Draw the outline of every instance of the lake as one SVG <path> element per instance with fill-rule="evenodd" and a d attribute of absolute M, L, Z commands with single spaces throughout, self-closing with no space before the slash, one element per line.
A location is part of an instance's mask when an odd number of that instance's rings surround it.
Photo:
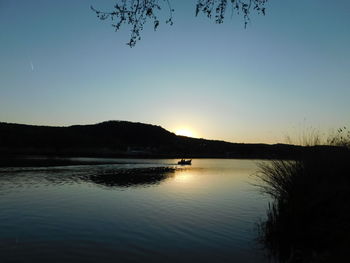
<path fill-rule="evenodd" d="M 191 166 L 177 166 L 174 159 L 151 160 L 129 159 L 96 159 L 80 158 L 79 161 L 92 161 L 98 163 L 93 165 L 29 168 L 0 168 L 0 262 L 201 262 L 269 262 L 257 242 L 257 223 L 264 219 L 269 199 L 261 194 L 254 185 L 255 181 L 252 175 L 256 171 L 258 160 L 194 159 Z M 174 171 L 165 169 L 160 172 L 156 169 L 163 167 L 179 168 Z M 103 162 L 113 162 L 108 165 Z"/>

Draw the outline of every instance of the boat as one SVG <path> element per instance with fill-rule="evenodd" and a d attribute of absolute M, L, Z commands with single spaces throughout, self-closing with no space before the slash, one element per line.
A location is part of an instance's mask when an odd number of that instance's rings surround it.
<path fill-rule="evenodd" d="M 178 164 L 181 165 L 191 165 L 192 159 L 189 160 L 181 159 L 181 161 L 178 161 Z"/>

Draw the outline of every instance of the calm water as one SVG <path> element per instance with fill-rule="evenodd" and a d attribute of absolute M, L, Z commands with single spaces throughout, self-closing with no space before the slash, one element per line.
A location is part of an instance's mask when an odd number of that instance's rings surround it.
<path fill-rule="evenodd" d="M 252 176 L 256 169 L 256 161 L 238 160 L 195 159 L 192 166 L 174 172 L 164 171 L 161 176 L 151 176 L 151 180 L 119 180 L 117 171 L 138 168 L 175 166 L 176 160 L 133 160 L 117 160 L 115 164 L 88 165 L 47 168 L 0 168 L 0 262 L 267 262 L 263 252 L 256 243 L 256 223 L 264 218 L 268 200 L 258 192 L 252 184 L 254 180 Z"/>

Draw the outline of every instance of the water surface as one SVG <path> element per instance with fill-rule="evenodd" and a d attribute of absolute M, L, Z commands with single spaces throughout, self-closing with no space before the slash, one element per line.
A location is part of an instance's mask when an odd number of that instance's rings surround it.
<path fill-rule="evenodd" d="M 256 224 L 264 218 L 268 200 L 262 196 L 252 184 L 257 161 L 245 160 L 193 159 L 193 165 L 172 171 L 170 169 L 156 170 L 160 167 L 178 167 L 175 160 L 144 160 L 122 159 L 110 160 L 113 164 L 100 164 L 58 167 L 0 168 L 0 248 L 1 262 L 240 262 L 267 262 L 263 252 L 256 242 L 257 235 Z M 128 176 L 134 179 L 128 181 Z"/>

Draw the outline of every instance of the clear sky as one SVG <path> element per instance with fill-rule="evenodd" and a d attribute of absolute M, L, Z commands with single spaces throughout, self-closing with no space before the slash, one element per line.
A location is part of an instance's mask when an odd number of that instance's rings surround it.
<path fill-rule="evenodd" d="M 0 121 L 31 124 L 64 125 L 96 123 L 107 120 L 125 120 L 156 124 L 174 132 L 180 129 L 191 130 L 196 137 L 219 139 L 236 142 L 283 142 L 286 135 L 293 136 L 308 127 L 326 131 L 350 124 L 350 0 L 270 0 L 266 16 L 253 15 L 250 23 L 245 30 L 242 17 L 228 15 L 224 24 L 218 25 L 204 17 L 194 17 L 196 0 L 171 0 L 175 9 L 173 26 L 162 24 L 155 33 L 152 24 L 148 24 L 142 34 L 142 40 L 132 49 L 125 44 L 129 39 L 128 27 L 115 34 L 109 21 L 100 21 L 90 9 L 90 5 L 106 10 L 113 6 L 114 0 L 88 0 L 0 0 Z"/>

